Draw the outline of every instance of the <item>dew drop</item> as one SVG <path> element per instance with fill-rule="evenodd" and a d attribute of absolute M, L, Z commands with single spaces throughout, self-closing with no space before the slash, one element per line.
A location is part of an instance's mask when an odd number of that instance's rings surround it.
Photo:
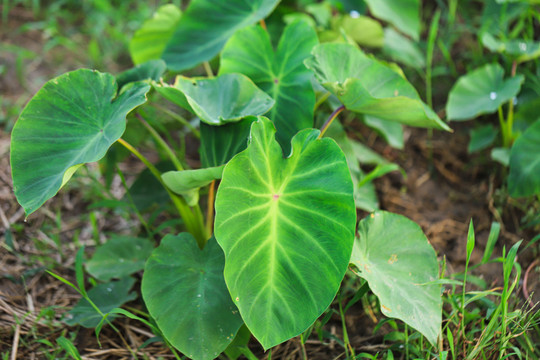
<path fill-rule="evenodd" d="M 353 18 L 358 18 L 360 17 L 360 13 L 358 11 L 354 10 L 352 10 L 349 15 Z"/>
<path fill-rule="evenodd" d="M 519 43 L 519 47 L 521 51 L 526 51 L 527 49 L 527 44 L 522 42 L 523 43 Z"/>
<path fill-rule="evenodd" d="M 201 296 L 201 294 L 197 294 L 197 297 L 200 298 Z"/>
<path fill-rule="evenodd" d="M 107 290 L 107 292 L 112 292 L 112 288 L 109 287 L 105 290 Z"/>
<path fill-rule="evenodd" d="M 497 97 L 497 93 L 495 92 L 491 92 L 490 95 L 489 94 L 491 100 L 495 100 Z"/>

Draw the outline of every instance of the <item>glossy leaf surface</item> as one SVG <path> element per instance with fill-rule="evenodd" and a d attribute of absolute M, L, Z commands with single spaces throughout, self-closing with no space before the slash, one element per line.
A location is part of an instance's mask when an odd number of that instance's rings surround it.
<path fill-rule="evenodd" d="M 468 120 L 483 114 L 488 114 L 497 111 L 498 107 L 511 99 L 517 95 L 524 80 L 523 75 L 517 75 L 508 79 L 504 80 L 504 69 L 498 64 L 489 64 L 468 73 L 460 78 L 450 91 L 446 109 L 448 119 L 453 120 Z"/>
<path fill-rule="evenodd" d="M 122 278 L 143 269 L 146 261 L 153 249 L 153 243 L 149 239 L 126 236 L 118 236 L 110 239 L 104 244 L 98 247 L 92 257 L 87 263 L 87 270 L 89 274 L 102 281 L 108 281 L 114 278 Z"/>
<path fill-rule="evenodd" d="M 238 122 L 218 126 L 214 126 L 201 123 L 200 129 L 201 137 L 201 145 L 200 149 L 201 161 L 204 167 L 214 167 L 226 164 L 233 156 L 246 148 L 252 122 L 257 120 L 257 117 L 249 116 Z"/>
<path fill-rule="evenodd" d="M 277 130 L 277 139 L 287 155 L 290 150 L 290 140 L 300 130 L 313 127 L 313 112 L 315 101 L 315 95 L 311 82 L 311 72 L 304 66 L 303 61 L 309 56 L 312 49 L 318 42 L 315 30 L 303 21 L 296 21 L 286 27 L 276 50 L 273 49 L 268 32 L 257 26 L 251 27 L 240 31 L 231 38 L 225 47 L 221 55 L 221 62 L 220 73 L 241 73 L 246 75 L 275 100 L 275 105 L 266 116 L 273 121 Z"/>
<path fill-rule="evenodd" d="M 349 261 L 354 234 L 356 214 L 354 203 L 352 183 L 345 156 L 334 141 L 328 138 L 318 139 L 319 130 L 305 129 L 293 137 L 291 157 L 285 159 L 275 137 L 275 128 L 269 119 L 261 118 L 251 126 L 250 142 L 246 150 L 238 154 L 226 165 L 216 199 L 215 236 L 226 255 L 225 278 L 231 294 L 246 324 L 252 333 L 266 349 L 298 335 L 311 325 L 330 304 L 340 285 Z"/>
<path fill-rule="evenodd" d="M 187 111 L 192 111 L 199 117 L 201 121 L 211 125 L 222 125 L 231 122 L 235 122 L 240 120 L 245 117 L 252 115 L 256 116 L 264 114 L 274 105 L 274 100 L 263 91 L 256 86 L 249 78 L 241 74 L 224 74 L 218 77 L 209 79 L 192 79 L 181 76 L 179 76 L 173 86 L 162 85 L 163 88 L 173 92 L 180 92 L 176 104 L 185 107 Z M 181 97 L 184 96 L 189 106 L 186 106 Z"/>
<path fill-rule="evenodd" d="M 370 10 L 375 17 L 385 20 L 391 23 L 404 33 L 416 40 L 419 40 L 420 30 L 420 0 L 365 0 Z"/>
<path fill-rule="evenodd" d="M 314 48 L 312 56 L 305 61 L 307 67 L 313 71 L 318 81 L 341 101 L 348 110 L 375 116 L 382 119 L 399 122 L 411 126 L 428 127 L 449 130 L 448 126 L 425 104 L 421 100 L 413 86 L 399 74 L 387 66 L 366 55 L 356 47 L 346 44 L 321 44 Z"/>
<path fill-rule="evenodd" d="M 414 68 L 424 68 L 426 64 L 425 61 L 425 56 L 415 42 L 391 28 L 386 28 L 384 31 L 384 43 L 383 52 L 390 56 L 391 59 Z"/>
<path fill-rule="evenodd" d="M 173 35 L 167 45 L 162 57 L 166 62 L 171 70 L 178 71 L 189 69 L 205 61 L 210 60 L 219 53 L 227 41 L 236 31 L 259 21 L 269 15 L 280 0 L 252 0 L 248 1 L 240 0 L 193 0 L 181 18 Z"/>
<path fill-rule="evenodd" d="M 384 40 L 384 36 L 383 29 L 380 23 L 369 17 L 360 15 L 356 16 L 344 15 L 340 17 L 334 17 L 332 20 L 332 27 L 337 33 L 343 31 L 352 39 L 361 46 L 372 47 L 379 47 L 383 46 Z"/>
<path fill-rule="evenodd" d="M 510 153 L 510 173 L 508 179 L 508 186 L 510 195 L 515 197 L 536 195 L 540 193 L 540 121 L 538 120 L 533 124 L 515 141 Z"/>
<path fill-rule="evenodd" d="M 99 284 L 88 291 L 87 295 L 103 314 L 106 314 L 113 309 L 121 307 L 125 303 L 135 299 L 138 295 L 134 292 L 129 292 L 135 282 L 135 278 L 127 277 L 117 281 L 113 281 L 106 283 Z M 103 318 L 91 305 L 86 299 L 82 298 L 68 313 L 65 322 L 71 326 L 78 324 L 87 328 L 95 328 Z M 110 322 L 118 315 L 112 314 L 107 317 Z"/>
<path fill-rule="evenodd" d="M 167 4 L 159 7 L 151 19 L 147 20 L 140 29 L 136 31 L 129 44 L 129 49 L 132 59 L 135 64 L 141 64 L 149 60 L 160 59 L 163 52 L 168 42 L 171 38 L 175 30 L 181 15 L 181 11 L 175 4 Z"/>
<path fill-rule="evenodd" d="M 203 250 L 200 250 L 195 239 L 188 233 L 183 233 L 176 236 L 168 235 L 164 237 L 159 247 L 154 250 L 145 267 L 142 283 L 142 292 L 145 303 L 150 313 L 169 342 L 190 358 L 196 360 L 208 360 L 216 358 L 233 340 L 242 323 L 241 319 L 228 291 L 223 277 L 224 255 L 214 238 L 210 239 Z"/>
<path fill-rule="evenodd" d="M 25 107 L 13 129 L 11 141 L 11 160 L 13 181 L 17 198 L 28 216 L 35 211 L 47 200 L 55 195 L 80 165 L 101 159 L 113 143 L 123 134 L 126 125 L 125 116 L 134 108 L 146 101 L 146 93 L 149 89 L 149 85 L 137 83 L 118 96 L 115 78 L 110 74 L 84 69 L 64 74 L 46 83 Z"/>
<path fill-rule="evenodd" d="M 359 237 L 355 241 L 351 263 L 355 265 L 359 271 L 359 275 L 367 281 L 372 291 L 378 296 L 381 306 L 381 310 L 386 316 L 400 319 L 420 332 L 435 346 L 441 329 L 442 313 L 442 307 L 441 286 L 436 284 L 428 284 L 438 279 L 439 269 L 436 254 L 418 225 L 404 216 L 383 211 L 378 211 L 360 221 L 358 229 Z"/>

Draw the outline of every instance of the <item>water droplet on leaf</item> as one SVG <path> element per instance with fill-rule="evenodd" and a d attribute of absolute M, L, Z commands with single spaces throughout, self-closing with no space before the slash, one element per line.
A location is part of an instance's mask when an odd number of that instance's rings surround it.
<path fill-rule="evenodd" d="M 349 15 L 353 18 L 358 18 L 360 17 L 360 13 L 358 11 L 354 10 L 352 10 Z"/>
<path fill-rule="evenodd" d="M 491 92 L 490 95 L 489 94 L 491 100 L 495 100 L 497 97 L 497 93 L 495 92 Z"/>

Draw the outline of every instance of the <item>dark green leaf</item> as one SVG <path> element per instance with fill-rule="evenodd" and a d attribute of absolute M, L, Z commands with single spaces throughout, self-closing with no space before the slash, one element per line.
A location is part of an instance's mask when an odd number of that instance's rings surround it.
<path fill-rule="evenodd" d="M 189 69 L 205 61 L 210 60 L 219 53 L 229 38 L 238 30 L 257 22 L 270 14 L 279 1 L 275 0 L 253 0 L 249 1 L 239 0 L 192 0 L 189 6 L 181 18 L 173 35 L 170 39 L 162 56 L 171 70 L 178 71 Z"/>
<path fill-rule="evenodd" d="M 530 196 L 540 194 L 540 121 L 536 121 L 533 125 L 528 128 L 515 142 L 511 149 L 510 156 L 510 173 L 508 179 L 508 187 L 510 195 L 514 197 Z"/>
<path fill-rule="evenodd" d="M 190 233 L 183 233 L 177 236 L 169 235 L 164 237 L 159 247 L 154 250 L 146 265 L 142 282 L 142 294 L 150 313 L 169 342 L 190 358 L 196 360 L 215 359 L 232 341 L 243 322 L 229 294 L 223 277 L 224 255 L 214 238 L 210 239 L 203 250 L 199 249 L 196 241 Z"/>
<path fill-rule="evenodd" d="M 134 300 L 137 296 L 135 292 L 128 292 L 135 283 L 135 279 L 128 277 L 120 280 L 107 283 L 100 284 L 88 291 L 88 296 L 92 301 L 100 310 L 103 314 L 107 314 L 111 310 L 120 306 L 129 301 Z M 73 309 L 68 312 L 68 316 L 65 322 L 71 326 L 77 324 L 87 328 L 95 328 L 100 322 L 102 317 L 90 304 L 87 300 L 83 298 L 77 303 Z M 116 316 L 113 314 L 108 316 L 108 320 L 112 321 Z"/>
<path fill-rule="evenodd" d="M 288 25 L 285 29 L 275 52 L 272 47 L 269 35 L 265 30 L 257 26 L 241 30 L 230 39 L 222 52 L 220 73 L 242 73 L 251 78 L 255 83 L 275 100 L 275 105 L 267 115 L 274 123 L 277 130 L 277 139 L 287 155 L 290 150 L 290 139 L 300 130 L 313 127 L 313 112 L 315 101 L 315 95 L 311 82 L 311 72 L 304 66 L 303 61 L 309 56 L 312 49 L 318 42 L 316 33 L 308 24 L 302 21 L 298 21 Z"/>
<path fill-rule="evenodd" d="M 404 146 L 404 138 L 403 125 L 398 123 L 378 118 L 373 116 L 365 115 L 364 118 L 364 123 L 369 127 L 373 129 L 382 136 L 387 143 L 394 148 L 403 150 Z"/>
<path fill-rule="evenodd" d="M 126 125 L 125 116 L 134 108 L 146 101 L 145 95 L 149 89 L 149 85 L 136 83 L 116 98 L 117 83 L 112 75 L 85 69 L 81 69 L 60 76 L 46 83 L 31 100 L 21 114 L 13 130 L 11 140 L 11 159 L 13 182 L 17 199 L 28 215 L 38 209 L 45 201 L 54 196 L 82 164 L 99 160 L 104 156 L 110 146 L 123 134 Z"/>
<path fill-rule="evenodd" d="M 486 149 L 487 148 L 492 145 L 496 138 L 498 133 L 498 131 L 493 125 L 489 124 L 488 125 L 480 126 L 471 130 L 470 135 L 471 138 L 468 147 L 468 152 L 471 153 Z"/>
<path fill-rule="evenodd" d="M 166 69 L 166 63 L 162 60 L 150 60 L 131 69 L 129 69 L 119 74 L 116 78 L 118 84 L 119 90 L 125 85 L 129 83 L 134 82 L 146 80 L 151 80 L 158 81 Z"/>
<path fill-rule="evenodd" d="M 121 278 L 132 274 L 143 269 L 146 261 L 153 249 L 153 244 L 149 239 L 126 236 L 115 236 L 110 239 L 104 244 L 98 247 L 91 259 L 87 263 L 87 271 L 96 278 L 103 281 L 109 281 L 113 278 Z"/>

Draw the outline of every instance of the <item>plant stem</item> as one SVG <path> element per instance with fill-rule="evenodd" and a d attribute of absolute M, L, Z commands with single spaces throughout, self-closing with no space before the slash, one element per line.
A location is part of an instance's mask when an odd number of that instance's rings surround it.
<path fill-rule="evenodd" d="M 145 126 L 155 140 L 167 154 L 175 166 L 178 171 L 182 171 L 184 169 L 174 152 L 165 141 L 159 134 L 141 115 L 137 113 L 136 116 L 139 121 Z"/>
<path fill-rule="evenodd" d="M 180 123 L 184 126 L 190 129 L 190 130 L 199 140 L 200 136 L 200 133 L 198 129 L 197 129 L 181 116 L 166 108 L 160 105 L 156 104 L 152 104 L 153 107 L 163 112 L 168 115 L 172 118 Z"/>
<path fill-rule="evenodd" d="M 209 186 L 208 201 L 207 209 L 206 226 L 207 233 L 210 235 L 213 234 L 213 226 L 214 208 L 215 192 L 215 188 L 216 180 L 213 180 Z"/>
<path fill-rule="evenodd" d="M 200 248 L 203 249 L 208 237 L 206 233 L 204 223 L 202 220 L 202 215 L 198 216 L 196 209 L 196 214 L 194 214 L 183 198 L 182 198 L 174 193 L 164 184 L 159 171 L 148 159 L 132 146 L 123 139 L 121 138 L 117 141 L 145 164 L 150 171 L 166 190 L 176 208 L 183 220 L 187 230 L 189 232 L 195 237 Z M 198 211 L 200 214 L 200 207 Z"/>
<path fill-rule="evenodd" d="M 329 117 L 326 122 L 325 122 L 321 128 L 321 129 L 320 133 L 318 137 L 319 139 L 323 137 L 324 134 L 335 118 L 345 109 L 344 105 L 342 105 L 336 109 Z"/>
<path fill-rule="evenodd" d="M 439 23 L 441 13 L 439 9 L 435 14 L 431 23 L 429 31 L 427 47 L 426 54 L 426 99 L 428 104 L 431 109 L 433 105 L 432 98 L 432 70 L 433 56 L 436 38 L 438 33 Z"/>
<path fill-rule="evenodd" d="M 342 324 L 343 338 L 347 358 L 349 358 L 349 351 L 350 353 L 350 357 L 355 360 L 355 353 L 350 343 L 346 326 L 345 315 L 344 311 L 343 313 L 341 294 L 341 289 L 338 296 L 339 313 L 340 312 Z"/>
<path fill-rule="evenodd" d="M 264 19 L 261 19 L 260 22 L 259 21 L 261 27 L 266 31 L 267 31 L 267 27 L 265 22 Z"/>
<path fill-rule="evenodd" d="M 212 69 L 208 61 L 205 61 L 204 63 L 203 61 L 203 65 L 208 77 L 209 78 L 213 78 L 214 76 Z"/>
<path fill-rule="evenodd" d="M 498 107 L 498 112 L 499 124 L 501 129 L 501 133 L 503 145 L 504 147 L 508 147 L 509 140 L 507 132 L 507 127 L 503 112 L 502 105 Z"/>

